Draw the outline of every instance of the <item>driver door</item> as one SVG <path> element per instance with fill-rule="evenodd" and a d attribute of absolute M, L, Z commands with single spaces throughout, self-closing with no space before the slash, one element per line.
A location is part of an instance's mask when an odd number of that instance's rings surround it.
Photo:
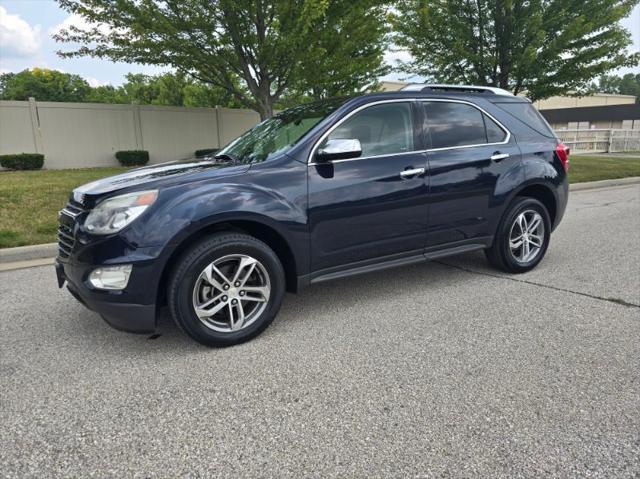
<path fill-rule="evenodd" d="M 426 240 L 428 187 L 425 179 L 427 165 L 426 156 L 422 151 L 421 139 L 414 128 L 416 111 L 412 101 L 379 102 L 357 110 L 336 124 L 317 149 L 321 149 L 325 141 L 333 139 L 356 139 L 360 141 L 362 153 L 356 158 L 321 162 L 315 156 L 308 168 L 309 216 L 311 243 L 311 272 L 336 270 L 422 254 Z"/>

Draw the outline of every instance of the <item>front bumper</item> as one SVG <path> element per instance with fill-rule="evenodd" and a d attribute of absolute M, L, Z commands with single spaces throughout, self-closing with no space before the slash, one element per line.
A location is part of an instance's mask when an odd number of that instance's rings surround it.
<path fill-rule="evenodd" d="M 89 309 L 100 314 L 107 323 L 116 329 L 136 333 L 146 333 L 153 332 L 156 328 L 156 304 L 140 304 L 128 301 L 129 295 L 125 292 L 98 291 L 87 286 L 84 279 L 88 275 L 92 268 L 87 266 L 73 265 L 56 261 L 55 266 L 56 274 L 59 287 L 67 283 L 67 289 L 77 300 Z"/>

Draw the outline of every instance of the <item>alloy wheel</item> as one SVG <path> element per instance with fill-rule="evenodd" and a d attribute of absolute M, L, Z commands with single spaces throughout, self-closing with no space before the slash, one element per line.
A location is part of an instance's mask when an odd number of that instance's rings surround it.
<path fill-rule="evenodd" d="M 267 307 L 271 293 L 270 279 L 266 269 L 258 260 L 250 256 L 242 254 L 235 254 L 221 257 L 205 267 L 196 280 L 193 291 L 193 307 L 197 316 L 206 327 L 219 332 L 235 332 L 248 327 L 257 320 Z"/>
<path fill-rule="evenodd" d="M 534 210 L 525 210 L 517 216 L 511 228 L 509 236 L 509 247 L 512 257 L 520 264 L 526 264 L 534 260 L 540 253 L 544 245 L 545 233 L 544 221 L 540 213 Z"/>

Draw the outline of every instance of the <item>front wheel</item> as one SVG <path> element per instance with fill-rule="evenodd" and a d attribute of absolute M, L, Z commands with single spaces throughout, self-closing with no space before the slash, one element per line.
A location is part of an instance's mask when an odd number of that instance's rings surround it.
<path fill-rule="evenodd" d="M 251 236 L 235 233 L 223 233 L 211 237 L 194 245 L 179 259 L 170 281 L 168 292 L 168 302 L 174 321 L 190 336 L 197 341 L 208 346 L 230 346 L 244 342 L 260 334 L 274 319 L 280 307 L 285 289 L 285 280 L 283 268 L 276 254 L 265 244 Z"/>
<path fill-rule="evenodd" d="M 521 273 L 531 270 L 543 259 L 549 244 L 551 227 L 550 217 L 546 208 L 541 202 L 532 198 L 517 198 L 510 207 L 500 224 L 491 247 L 486 250 L 486 255 L 490 263 L 497 268 L 510 273 Z"/>

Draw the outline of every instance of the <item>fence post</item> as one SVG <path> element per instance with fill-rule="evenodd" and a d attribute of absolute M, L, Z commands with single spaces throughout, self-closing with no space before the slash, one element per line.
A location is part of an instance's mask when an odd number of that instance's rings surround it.
<path fill-rule="evenodd" d="M 613 151 L 612 150 L 614 131 L 613 129 L 609 129 L 608 134 L 607 153 L 611 153 Z"/>
<path fill-rule="evenodd" d="M 40 154 L 44 153 L 44 151 L 41 133 L 38 114 L 36 101 L 34 97 L 29 97 L 28 103 L 29 103 L 30 118 L 35 149 L 35 152 Z"/>
<path fill-rule="evenodd" d="M 140 150 L 144 150 L 144 144 L 142 130 L 140 109 L 140 105 L 136 104 L 132 104 L 133 113 L 134 129 L 136 145 L 136 149 Z"/>
<path fill-rule="evenodd" d="M 217 143 L 217 147 L 218 149 L 222 148 L 221 139 L 221 133 L 222 115 L 219 106 L 215 106 L 216 118 L 216 125 Z"/>
<path fill-rule="evenodd" d="M 627 129 L 625 132 L 624 143 L 623 152 L 626 152 L 628 147 L 628 141 L 629 133 Z"/>

